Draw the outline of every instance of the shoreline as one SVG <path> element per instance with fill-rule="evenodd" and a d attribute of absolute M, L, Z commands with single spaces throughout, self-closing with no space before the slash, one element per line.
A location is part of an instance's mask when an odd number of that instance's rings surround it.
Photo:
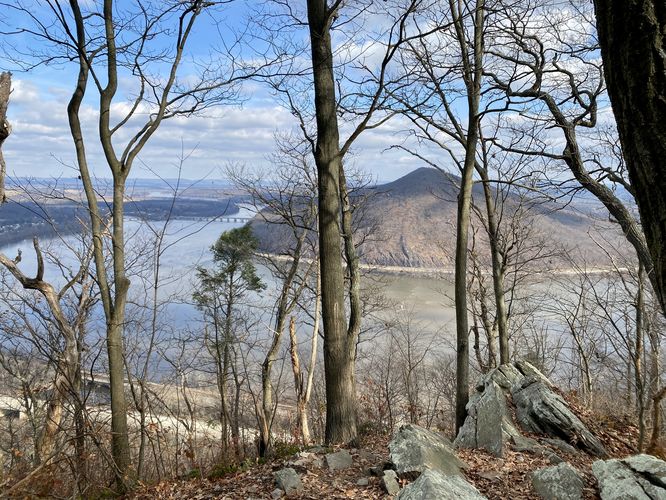
<path fill-rule="evenodd" d="M 363 270 L 382 274 L 395 275 L 409 275 L 417 277 L 431 278 L 441 276 L 448 276 L 452 277 L 455 273 L 455 269 L 451 267 L 432 268 L 428 267 L 392 266 L 362 263 L 358 266 Z M 531 275 L 571 276 L 575 275 L 579 272 L 573 268 L 554 268 L 550 269 L 536 269 L 530 270 Z M 627 273 L 631 270 L 627 268 L 622 268 L 616 269 L 612 267 L 593 267 L 585 270 L 588 274 L 597 275 L 611 274 L 618 270 L 622 273 Z M 286 262 L 292 258 L 290 256 L 257 251 L 256 256 L 266 259 L 270 258 Z M 309 258 L 301 258 L 303 262 L 311 263 L 313 259 Z M 490 275 L 490 271 L 484 274 Z"/>

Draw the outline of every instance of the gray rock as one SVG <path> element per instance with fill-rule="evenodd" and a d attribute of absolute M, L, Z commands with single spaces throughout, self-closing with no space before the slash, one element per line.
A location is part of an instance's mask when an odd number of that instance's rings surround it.
<path fill-rule="evenodd" d="M 601 500 L 666 500 L 666 462 L 648 455 L 637 455 L 625 459 L 601 460 L 594 462 L 591 470 L 599 483 Z"/>
<path fill-rule="evenodd" d="M 486 498 L 472 485 L 460 476 L 447 476 L 432 470 L 426 470 L 413 482 L 404 488 L 397 498 L 401 500 L 480 500 Z"/>
<path fill-rule="evenodd" d="M 306 468 L 314 467 L 319 468 L 323 467 L 323 459 L 314 453 L 306 451 L 302 451 L 297 453 L 294 459 L 291 460 L 287 463 L 290 465 Z"/>
<path fill-rule="evenodd" d="M 348 468 L 353 465 L 353 460 L 351 455 L 348 450 L 343 449 L 337 452 L 326 454 L 326 463 L 330 470 L 336 470 Z"/>
<path fill-rule="evenodd" d="M 484 449 L 499 457 L 503 456 L 508 443 L 513 441 L 515 450 L 547 455 L 553 454 L 535 441 L 522 436 L 518 426 L 523 430 L 556 438 L 550 443 L 566 453 L 575 453 L 575 449 L 564 440 L 575 443 L 581 448 L 596 456 L 603 457 L 608 456 L 602 444 L 584 425 L 569 408 L 566 402 L 552 390 L 552 383 L 536 368 L 526 361 L 519 361 L 514 364 L 504 364 L 492 370 L 481 378 L 476 387 L 476 393 L 472 395 L 467 406 L 468 415 L 455 440 L 455 446 L 476 449 Z M 516 423 L 507 408 L 507 400 L 510 395 L 516 407 Z M 555 456 L 551 462 L 563 461 Z"/>
<path fill-rule="evenodd" d="M 555 439 L 545 438 L 542 442 L 549 444 L 557 449 L 562 452 L 572 455 L 578 455 L 578 450 L 574 447 L 568 443 L 560 439 Z"/>
<path fill-rule="evenodd" d="M 626 464 L 638 473 L 648 477 L 651 482 L 663 488 L 666 488 L 666 462 L 651 455 L 643 454 L 639 455 L 635 455 L 624 459 L 623 462 Z"/>
<path fill-rule="evenodd" d="M 284 491 L 279 488 L 277 488 L 273 490 L 271 494 L 271 498 L 274 500 L 280 499 L 284 495 Z"/>
<path fill-rule="evenodd" d="M 369 485 L 369 479 L 365 477 L 363 478 L 359 478 L 356 483 L 358 487 L 359 486 L 364 487 Z"/>
<path fill-rule="evenodd" d="M 392 470 L 385 470 L 381 478 L 380 483 L 382 488 L 390 495 L 396 495 L 400 490 L 400 486 L 398 482 L 398 478 L 396 472 Z"/>
<path fill-rule="evenodd" d="M 518 423 L 523 430 L 559 438 L 563 438 L 595 456 L 604 457 L 608 455 L 602 444 L 585 426 L 569 408 L 565 401 L 544 383 L 532 377 L 525 377 L 521 383 L 513 386 L 512 391 L 513 401 L 516 407 L 516 415 Z"/>
<path fill-rule="evenodd" d="M 530 363 L 526 361 L 521 360 L 515 362 L 515 366 L 520 372 L 523 376 L 528 377 L 534 379 L 543 383 L 549 387 L 553 387 L 553 386 L 549 379 L 539 370 L 535 366 Z"/>
<path fill-rule="evenodd" d="M 510 391 L 511 387 L 521 380 L 524 376 L 513 364 L 504 364 L 492 370 L 482 377 L 477 384 L 476 389 L 478 392 L 482 392 L 490 381 L 494 381 L 498 386 L 506 391 Z"/>
<path fill-rule="evenodd" d="M 559 465 L 543 468 L 532 473 L 532 484 L 537 494 L 545 500 L 581 500 L 583 494 L 584 482 L 577 470 L 567 463 L 560 463 Z"/>
<path fill-rule="evenodd" d="M 509 379 L 498 369 L 491 372 L 494 376 L 488 378 L 483 390 L 480 394 L 474 394 L 467 406 L 468 415 L 454 442 L 455 447 L 484 449 L 499 457 L 504 455 L 505 444 L 510 437 L 518 433 L 510 421 L 506 405 L 506 398 L 501 386 L 496 382 L 495 378 L 505 379 L 507 385 Z M 500 368 L 508 369 L 511 365 L 504 365 Z"/>
<path fill-rule="evenodd" d="M 280 470 L 274 473 L 275 482 L 278 487 L 285 492 L 287 496 L 290 496 L 299 493 L 302 489 L 302 483 L 298 474 L 293 468 L 288 467 Z"/>
<path fill-rule="evenodd" d="M 566 462 L 565 461 L 564 459 L 563 459 L 558 455 L 554 453 L 547 451 L 545 453 L 546 458 L 548 459 L 550 463 L 555 465 Z"/>
<path fill-rule="evenodd" d="M 436 470 L 445 475 L 461 475 L 460 469 L 468 466 L 455 455 L 451 442 L 443 436 L 415 425 L 408 424 L 400 427 L 389 444 L 390 458 L 395 467 L 397 474 L 401 477 L 405 476 L 414 477 L 425 470 L 430 469 Z"/>
<path fill-rule="evenodd" d="M 535 440 L 531 438 L 519 434 L 511 437 L 513 438 L 511 440 L 513 444 L 512 447 L 515 451 L 522 452 L 526 452 L 534 454 L 541 454 L 544 448 Z"/>

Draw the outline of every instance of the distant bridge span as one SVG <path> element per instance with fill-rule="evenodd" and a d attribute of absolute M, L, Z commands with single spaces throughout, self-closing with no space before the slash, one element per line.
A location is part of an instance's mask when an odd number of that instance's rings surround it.
<path fill-rule="evenodd" d="M 250 221 L 254 218 L 250 217 L 230 216 L 226 217 L 221 217 L 217 219 L 218 221 L 226 223 L 238 223 L 245 222 L 245 223 Z"/>

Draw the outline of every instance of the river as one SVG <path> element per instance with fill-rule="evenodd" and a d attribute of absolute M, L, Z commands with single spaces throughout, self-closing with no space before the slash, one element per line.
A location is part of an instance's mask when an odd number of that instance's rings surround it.
<path fill-rule="evenodd" d="M 188 328 L 200 321 L 201 315 L 190 301 L 195 281 L 197 266 L 211 265 L 210 247 L 223 232 L 242 225 L 243 223 L 212 221 L 171 220 L 167 225 L 162 221 L 143 222 L 136 219 L 127 219 L 126 224 L 128 262 L 132 263 L 131 274 L 135 274 L 137 268 L 144 268 L 142 281 L 137 275 L 132 277 L 131 294 L 136 302 L 146 295 L 153 262 L 148 258 L 152 253 L 144 250 L 150 246 L 155 247 L 154 232 L 164 230 L 163 250 L 160 260 L 160 276 L 159 297 L 170 303 L 159 312 L 163 320 L 176 328 Z M 451 335 L 454 330 L 454 310 L 452 306 L 452 282 L 450 278 L 437 278 L 406 272 L 388 274 L 375 269 L 370 274 L 370 280 L 381 283 L 379 292 L 384 294 L 389 305 L 386 310 L 375 313 L 374 318 L 389 320 L 397 316 L 405 318 L 411 311 L 411 318 L 419 329 L 433 333 Z M 64 264 L 72 266 L 77 262 L 74 252 L 81 246 L 76 236 L 68 236 L 62 239 L 50 239 L 39 243 L 46 254 L 56 255 Z M 27 240 L 0 249 L 7 257 L 14 258 L 20 248 L 22 252 L 20 267 L 27 276 L 35 276 L 37 264 L 32 242 Z M 258 263 L 258 272 L 267 285 L 267 291 L 255 299 L 265 305 L 270 305 L 276 292 L 276 282 L 267 268 Z M 63 278 L 57 266 L 47 260 L 44 278 L 54 283 L 63 283 Z M 237 217 L 248 217 L 254 215 L 248 208 L 242 207 Z"/>

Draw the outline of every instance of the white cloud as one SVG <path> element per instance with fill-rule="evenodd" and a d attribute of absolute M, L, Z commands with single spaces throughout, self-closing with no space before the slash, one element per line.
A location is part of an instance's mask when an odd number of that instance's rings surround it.
<path fill-rule="evenodd" d="M 209 176 L 214 178 L 222 176 L 221 168 L 229 162 L 241 162 L 247 165 L 271 169 L 266 157 L 274 148 L 274 132 L 287 130 L 295 126 L 295 121 L 288 111 L 263 96 L 243 107 L 221 107 L 208 110 L 206 116 L 180 117 L 165 121 L 143 151 L 133 173 L 133 177 L 153 177 L 153 171 L 161 176 L 173 176 L 181 152 L 191 153 L 184 167 L 184 176 L 193 179 Z M 43 177 L 76 176 L 74 146 L 69 132 L 66 109 L 70 94 L 67 86 L 51 83 L 43 88 L 27 78 L 15 79 L 9 114 L 14 131 L 5 144 L 5 155 L 10 175 Z M 390 122 L 380 130 L 366 131 L 354 145 L 354 163 L 382 180 L 394 179 L 419 166 L 417 160 L 406 158 L 404 152 L 385 150 L 400 139 L 394 135 L 404 124 Z M 82 107 L 80 113 L 90 164 L 95 176 L 110 177 L 97 137 L 98 114 L 95 110 L 95 100 L 92 96 Z M 126 129 L 119 131 L 113 142 L 120 148 L 135 133 L 141 118 L 145 118 L 145 114 L 140 114 Z M 129 110 L 128 102 L 119 102 L 112 107 L 116 119 Z M 344 137 L 349 128 L 342 124 Z"/>

